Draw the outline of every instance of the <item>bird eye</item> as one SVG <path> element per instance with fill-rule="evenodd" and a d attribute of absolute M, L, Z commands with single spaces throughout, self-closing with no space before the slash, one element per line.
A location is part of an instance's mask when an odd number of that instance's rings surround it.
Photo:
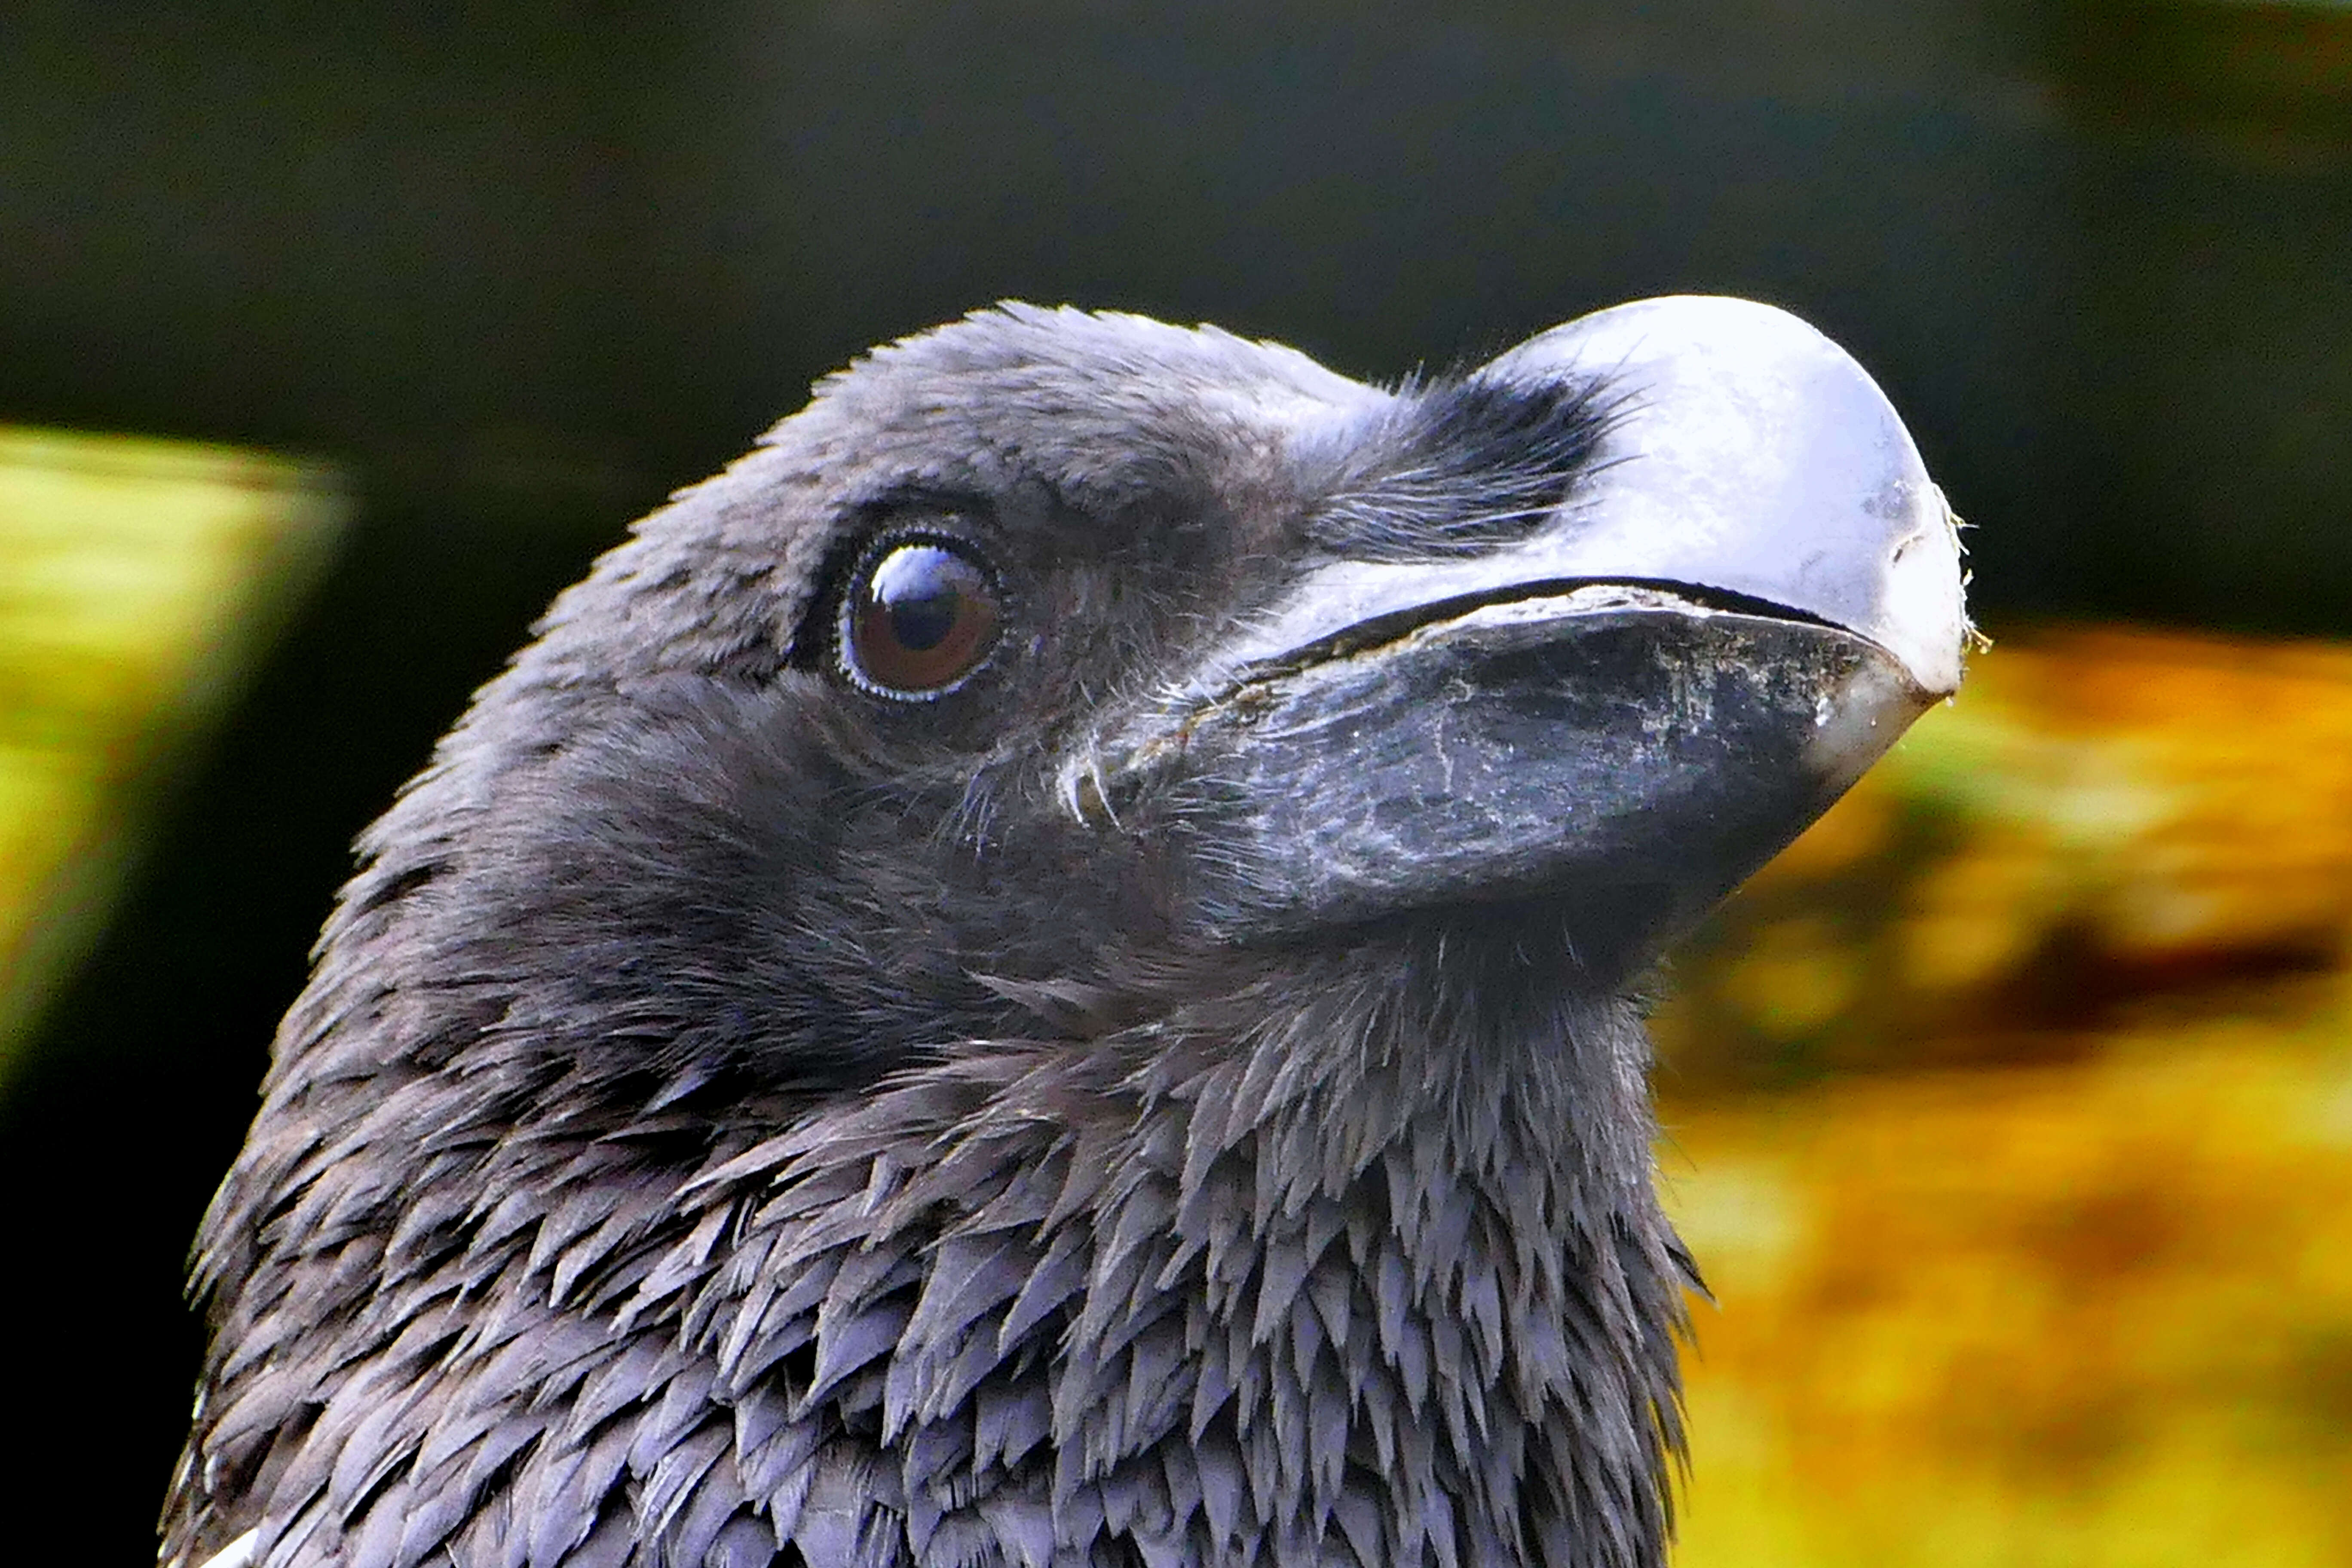
<path fill-rule="evenodd" d="M 980 665 L 993 646 L 1001 618 L 1000 596 L 992 577 L 979 563 L 955 546 L 937 540 L 905 542 L 877 552 L 860 571 L 843 606 L 841 643 L 846 673 L 867 688 L 896 697 L 928 698 L 950 689 Z"/>

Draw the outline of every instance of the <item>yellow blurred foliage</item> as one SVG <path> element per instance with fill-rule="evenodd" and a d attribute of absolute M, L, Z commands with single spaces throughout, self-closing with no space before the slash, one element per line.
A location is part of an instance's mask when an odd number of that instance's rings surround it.
<path fill-rule="evenodd" d="M 1718 1297 L 1699 1306 L 1689 1371 L 1694 1456 L 1681 1568 L 2352 1563 L 2352 650 L 2142 633 L 2069 632 L 2009 639 L 1973 671 L 1969 688 L 1704 932 L 1660 1021 L 1668 1198 Z"/>

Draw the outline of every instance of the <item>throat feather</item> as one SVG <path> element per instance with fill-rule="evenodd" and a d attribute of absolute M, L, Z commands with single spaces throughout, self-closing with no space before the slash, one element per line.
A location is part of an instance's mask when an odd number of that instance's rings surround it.
<path fill-rule="evenodd" d="M 1667 1471 L 1680 1445 L 1674 1352 L 1682 1280 L 1643 1164 L 1628 1167 L 1622 1139 L 1593 1147 L 1580 1127 L 1622 1121 L 1617 1040 L 1486 1041 L 1475 1072 L 1401 1048 L 1349 1052 L 1360 1069 L 1292 1076 L 1262 1057 L 1294 1038 L 1220 1060 L 1154 1029 L 1151 1041 L 1108 1041 L 1083 1060 L 1044 1051 L 1017 1070 L 1000 1057 L 942 1070 L 964 1090 L 942 1100 L 937 1077 L 742 1160 L 724 1179 L 751 1247 L 797 1277 L 759 1276 L 690 1311 L 719 1362 L 718 1389 L 739 1400 L 781 1376 L 798 1419 L 824 1430 L 810 1462 L 839 1444 L 897 1473 L 895 1494 L 919 1517 L 985 1516 L 980 1499 L 1032 1496 L 1071 1551 L 1121 1535 L 1205 1563 L 1295 1562 L 1345 1545 L 1362 1563 L 1649 1563 L 1661 1559 L 1668 1520 Z M 891 1122 L 890 1145 L 922 1139 L 923 1161 L 887 1153 L 875 1136 Z M 860 1262 L 877 1255 L 922 1260 L 915 1273 Z"/>

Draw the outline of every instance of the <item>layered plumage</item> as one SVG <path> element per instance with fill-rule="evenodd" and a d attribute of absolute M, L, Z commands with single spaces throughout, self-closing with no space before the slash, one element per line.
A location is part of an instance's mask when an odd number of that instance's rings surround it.
<path fill-rule="evenodd" d="M 1274 637 L 1339 566 L 1470 567 L 1534 547 L 1604 492 L 1611 447 L 1643 395 L 1618 361 L 1371 390 L 1281 349 L 1124 318 L 1009 307 L 876 353 L 728 471 L 653 516 L 571 592 L 369 835 L 277 1047 L 255 1129 L 205 1224 L 197 1268 L 214 1330 L 190 1443 L 164 1518 L 167 1563 L 429 1564 L 1656 1563 L 1679 1436 L 1674 1342 L 1691 1271 L 1652 1196 L 1645 1045 L 1632 983 L 1664 933 L 1818 810 L 1868 757 L 1848 746 L 1738 841 L 1746 859 L 1652 878 L 1698 890 L 1633 911 L 1626 881 L 1513 844 L 1477 886 L 1408 801 L 1343 900 L 1302 886 L 1263 796 L 1308 797 L 1377 746 L 1384 697 L 1296 723 L 1291 692 L 1326 672 L 1426 705 L 1383 661 L 1497 603 L 1563 605 L 1606 573 L 1465 593 L 1446 610 L 1340 609 L 1328 635 Z M 1808 714 L 1862 678 L 1746 668 L 1728 642 L 1761 596 L 1743 581 L 1675 622 L 1707 647 L 1706 717 L 1675 677 L 1685 731 L 1745 701 Z M 977 655 L 936 685 L 897 688 L 859 659 L 860 615 L 929 650 L 924 614 L 986 595 Z M 890 601 L 877 577 L 894 551 L 954 562 L 963 595 Z M 1474 666 L 1513 692 L 1558 685 L 1518 642 Z M 1427 798 L 1486 803 L 1441 736 Z M 1647 636 L 1660 607 L 1614 589 L 1610 637 Z"/>

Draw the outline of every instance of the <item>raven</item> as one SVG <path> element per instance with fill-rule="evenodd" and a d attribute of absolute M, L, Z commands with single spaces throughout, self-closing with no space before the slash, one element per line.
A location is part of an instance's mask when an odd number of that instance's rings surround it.
<path fill-rule="evenodd" d="M 211 1346 L 162 1531 L 175 1568 L 1003 1565 L 1660 1563 L 1682 1441 L 1675 1343 L 1696 1274 L 1654 1201 L 1643 988 L 1661 948 L 1803 827 L 1959 676 L 1967 627 L 1955 522 L 1895 413 L 1859 365 L 1796 318 L 1738 300 L 1675 297 L 1581 318 L 1466 373 L 1369 387 L 1279 346 L 1122 315 L 1005 305 L 869 353 L 729 469 L 648 517 L 556 605 L 371 830 L 277 1041 L 257 1117 L 197 1242 Z"/>

